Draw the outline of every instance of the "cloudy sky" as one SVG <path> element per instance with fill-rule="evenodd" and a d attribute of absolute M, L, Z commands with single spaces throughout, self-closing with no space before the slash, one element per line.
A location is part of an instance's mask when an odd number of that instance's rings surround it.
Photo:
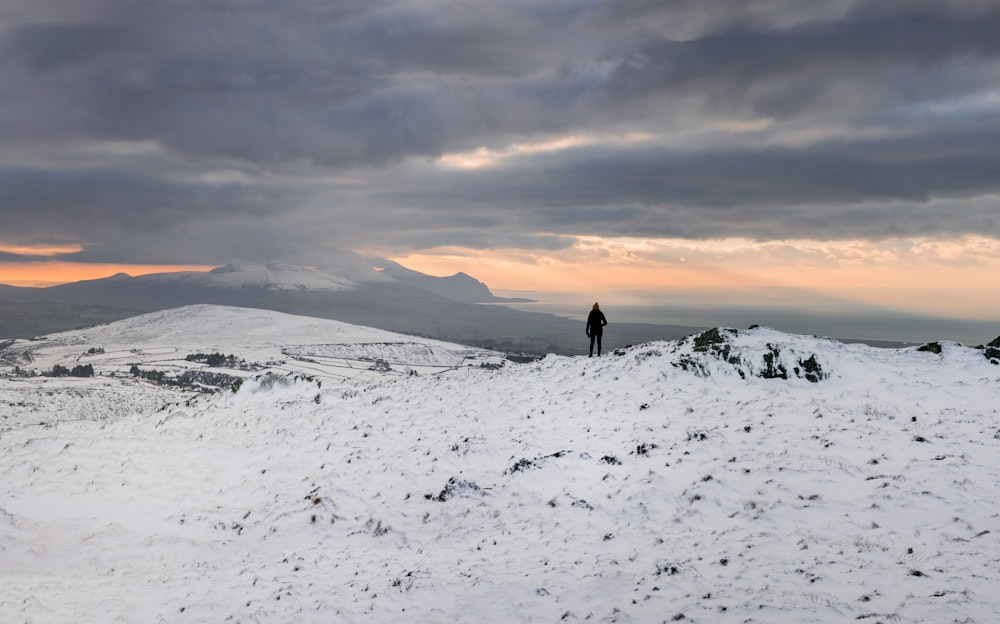
<path fill-rule="evenodd" d="M 0 0 L 0 282 L 26 284 L 171 268 L 270 261 L 322 265 L 338 247 L 393 258 L 413 268 L 441 275 L 465 270 L 499 290 L 563 291 L 642 302 L 684 293 L 815 293 L 929 312 L 997 319 L 1000 295 L 1000 0 L 545 0 L 73 0 Z"/>

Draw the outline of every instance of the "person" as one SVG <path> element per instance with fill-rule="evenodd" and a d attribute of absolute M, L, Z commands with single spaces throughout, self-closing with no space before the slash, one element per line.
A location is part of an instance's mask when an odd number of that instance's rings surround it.
<path fill-rule="evenodd" d="M 586 327 L 586 334 L 590 339 L 590 357 L 592 357 L 595 343 L 597 344 L 597 355 L 601 355 L 603 328 L 607 323 L 606 317 L 600 309 L 599 304 L 595 302 L 592 309 L 589 314 Z"/>

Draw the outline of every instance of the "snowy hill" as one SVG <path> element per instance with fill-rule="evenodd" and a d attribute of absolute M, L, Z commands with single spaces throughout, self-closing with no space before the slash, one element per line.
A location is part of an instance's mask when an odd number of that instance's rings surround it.
<path fill-rule="evenodd" d="M 456 358 L 433 374 L 368 371 L 360 381 L 335 373 L 307 378 L 301 372 L 253 371 L 235 393 L 198 394 L 110 376 L 119 360 L 96 366 L 98 376 L 86 379 L 0 378 L 0 496 L 0 622 L 399 622 L 992 622 L 1000 620 L 1000 475 L 999 352 L 949 343 L 889 351 L 759 328 L 709 331 L 680 341 L 649 343 L 595 359 L 551 356 L 531 364 L 482 367 L 459 347 L 428 341 L 397 347 L 430 366 L 450 351 Z M 220 348 L 263 357 L 294 345 L 371 358 L 373 345 L 404 345 L 366 329 L 257 311 L 196 307 L 158 318 L 54 336 L 32 350 L 19 340 L 0 354 L 50 364 L 99 341 L 109 353 Z"/>
<path fill-rule="evenodd" d="M 40 373 L 61 365 L 65 370 L 90 365 L 98 378 L 115 388 L 135 378 L 133 366 L 145 373 L 162 372 L 165 381 L 189 380 L 186 389 L 207 391 L 232 387 L 235 381 L 267 374 L 295 374 L 329 380 L 347 379 L 370 381 L 394 375 L 432 374 L 462 366 L 499 366 L 504 357 L 497 353 L 419 337 L 406 336 L 325 319 L 290 315 L 274 311 L 209 305 L 194 305 L 133 317 L 102 326 L 66 332 L 34 340 L 19 340 L 0 342 L 0 365 Z"/>

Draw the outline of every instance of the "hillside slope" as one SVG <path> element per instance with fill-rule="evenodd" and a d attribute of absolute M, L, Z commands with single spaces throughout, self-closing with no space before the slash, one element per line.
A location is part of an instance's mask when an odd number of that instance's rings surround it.
<path fill-rule="evenodd" d="M 94 369 L 97 384 L 126 395 L 136 383 L 136 377 L 181 386 L 186 390 L 207 392 L 240 384 L 242 380 L 266 374 L 294 374 L 328 380 L 370 381 L 398 375 L 433 374 L 463 366 L 498 366 L 503 360 L 502 354 L 421 337 L 407 336 L 327 319 L 291 315 L 268 310 L 208 305 L 192 305 L 133 317 L 105 325 L 55 334 L 32 340 L 0 341 L 0 374 L 5 372 L 27 388 L 41 388 L 40 394 L 52 395 L 54 385 L 81 385 L 81 381 L 23 379 L 24 374 L 43 374 L 58 366 L 68 369 L 86 366 Z M 0 428 L 12 426 L 6 417 L 0 419 Z"/>
<path fill-rule="evenodd" d="M 87 408 L 43 425 L 28 419 L 0 434 L 0 621 L 487 622 L 990 622 L 1000 617 L 1000 514 L 999 368 L 981 351 L 946 342 L 934 351 L 882 350 L 762 329 L 713 331 L 679 341 L 646 344 L 598 359 L 556 357 L 497 369 L 462 366 L 445 372 L 355 380 L 267 376 L 247 380 L 238 391 L 197 397 L 145 385 L 131 386 L 136 411 L 105 418 L 92 393 L 114 379 L 78 380 L 75 389 Z M 27 384 L 70 384 L 36 379 L 0 380 L 0 406 L 11 414 Z"/>

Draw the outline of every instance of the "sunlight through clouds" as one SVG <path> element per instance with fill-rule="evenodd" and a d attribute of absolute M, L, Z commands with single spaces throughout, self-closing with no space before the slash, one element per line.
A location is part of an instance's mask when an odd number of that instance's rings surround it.
<path fill-rule="evenodd" d="M 21 256 L 34 256 L 49 257 L 67 254 L 78 253 L 84 249 L 81 245 L 74 244 L 52 245 L 29 245 L 7 244 L 0 242 L 0 253 L 4 253 Z"/>
<path fill-rule="evenodd" d="M 653 140 L 656 135 L 635 132 L 622 135 L 585 135 L 560 137 L 529 143 L 516 143 L 500 149 L 493 149 L 482 147 L 469 151 L 443 154 L 434 161 L 438 164 L 446 168 L 475 170 L 497 166 L 519 157 L 558 152 L 586 146 L 605 145 L 636 144 Z"/>
<path fill-rule="evenodd" d="M 821 241 L 808 240 L 760 241 L 738 238 L 703 240 L 579 236 L 571 247 L 542 254 L 516 249 L 467 249 L 454 247 L 394 257 L 401 264 L 434 274 L 449 274 L 450 267 L 462 266 L 497 289 L 561 292 L 585 282 L 593 289 L 614 292 L 646 293 L 650 300 L 680 290 L 737 292 L 765 288 L 800 289 L 806 298 L 811 292 L 844 297 L 862 303 L 886 305 L 903 301 L 917 311 L 954 314 L 963 317 L 987 318 L 1000 304 L 996 275 L 1000 275 L 1000 241 L 986 237 L 972 236 L 950 239 L 913 239 Z"/>

